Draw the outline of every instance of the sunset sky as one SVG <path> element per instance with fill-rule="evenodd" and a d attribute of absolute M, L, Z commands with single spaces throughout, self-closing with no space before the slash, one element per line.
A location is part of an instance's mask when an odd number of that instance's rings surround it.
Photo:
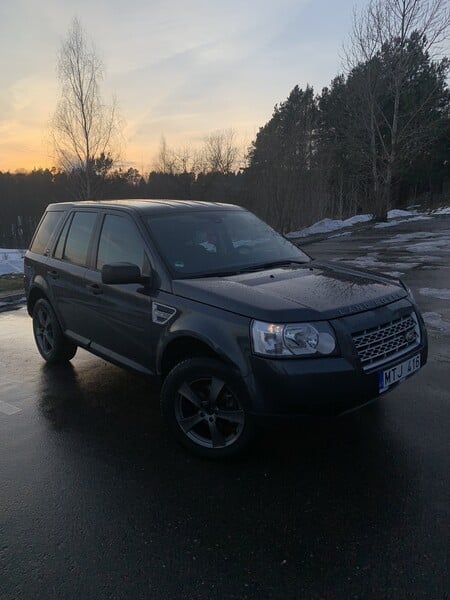
<path fill-rule="evenodd" d="M 57 52 L 73 17 L 78 17 L 86 33 L 93 39 L 106 67 L 102 90 L 104 99 L 109 100 L 113 94 L 117 97 L 124 123 L 125 144 L 122 153 L 125 164 L 146 171 L 151 167 L 162 134 L 166 137 L 168 145 L 199 144 L 206 133 L 219 129 L 233 127 L 243 142 L 249 142 L 271 115 L 275 104 L 285 99 L 296 83 L 303 88 L 309 82 L 319 92 L 340 69 L 341 46 L 350 28 L 353 5 L 363 6 L 366 0 L 229 0 L 225 2 L 198 0 L 130 0 L 126 2 L 115 0 L 15 0 L 0 3 L 0 71 L 2 78 L 0 93 L 0 170 L 30 169 L 55 165 L 48 137 L 48 125 L 58 98 L 56 71 Z"/>

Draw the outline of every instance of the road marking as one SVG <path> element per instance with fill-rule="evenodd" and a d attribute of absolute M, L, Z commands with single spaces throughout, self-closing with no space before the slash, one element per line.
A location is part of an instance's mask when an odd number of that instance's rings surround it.
<path fill-rule="evenodd" d="M 19 412 L 21 412 L 21 409 L 15 406 L 3 401 L 0 401 L 0 413 L 4 413 L 8 416 L 10 416 Z"/>

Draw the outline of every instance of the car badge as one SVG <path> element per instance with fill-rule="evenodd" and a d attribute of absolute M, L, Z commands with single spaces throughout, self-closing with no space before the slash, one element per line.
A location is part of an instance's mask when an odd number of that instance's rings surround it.
<path fill-rule="evenodd" d="M 405 334 L 405 341 L 409 343 L 415 340 L 416 338 L 416 333 L 413 329 Z"/>

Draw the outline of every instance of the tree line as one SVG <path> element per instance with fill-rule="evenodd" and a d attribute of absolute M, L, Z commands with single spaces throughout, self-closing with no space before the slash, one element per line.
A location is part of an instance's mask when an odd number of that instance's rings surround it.
<path fill-rule="evenodd" d="M 129 198 L 141 198 L 194 199 L 208 201 L 226 201 L 236 204 L 244 204 L 244 174 L 240 172 L 201 172 L 197 174 L 191 172 L 169 173 L 154 171 L 145 177 L 133 168 L 113 170 L 105 177 L 96 173 L 91 181 L 98 191 L 98 198 L 116 199 Z M 27 247 L 40 218 L 48 204 L 56 202 L 68 202 L 73 201 L 71 174 L 55 169 L 38 169 L 28 173 L 0 173 L 0 247 Z"/>
<path fill-rule="evenodd" d="M 151 172 L 147 176 L 133 168 L 118 168 L 118 141 L 119 119 L 115 102 L 108 105 L 101 100 L 99 87 L 103 69 L 76 19 L 62 47 L 58 63 L 61 82 L 61 97 L 54 116 L 52 130 L 59 167 L 25 174 L 0 173 L 0 245 L 22 246 L 27 244 L 41 214 L 49 202 L 97 198 L 174 198 L 232 202 L 250 208 L 284 233 L 325 217 L 344 218 L 360 212 L 371 212 L 377 220 L 385 220 L 389 209 L 418 203 L 429 208 L 448 197 L 450 185 L 450 94 L 447 81 L 450 63 L 439 51 L 448 29 L 449 13 L 443 0 L 373 0 L 363 12 L 354 15 L 352 30 L 346 47 L 343 72 L 318 94 L 311 86 L 293 88 L 286 100 L 275 106 L 272 116 L 247 149 L 240 148 L 232 129 L 213 132 L 206 136 L 201 147 L 170 148 L 163 137 Z"/>
<path fill-rule="evenodd" d="M 345 50 L 345 70 L 316 96 L 311 87 L 293 89 L 286 101 L 275 107 L 272 118 L 259 132 L 250 149 L 247 187 L 251 206 L 257 208 L 279 229 L 288 230 L 326 216 L 346 217 L 362 211 L 372 213 L 377 220 L 386 220 L 388 209 L 419 202 L 430 206 L 437 195 L 448 195 L 450 175 L 450 97 L 447 81 L 450 63 L 447 57 L 439 58 L 439 50 L 448 30 L 449 12 L 444 3 L 437 0 L 377 0 L 370 3 L 365 11 L 354 15 L 352 32 Z"/>

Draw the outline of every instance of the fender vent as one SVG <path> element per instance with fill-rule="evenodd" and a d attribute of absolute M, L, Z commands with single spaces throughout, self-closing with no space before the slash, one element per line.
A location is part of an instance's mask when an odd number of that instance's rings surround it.
<path fill-rule="evenodd" d="M 176 309 L 172 307 L 155 302 L 152 302 L 152 321 L 157 324 L 163 325 L 167 323 L 170 319 L 176 312 Z"/>

